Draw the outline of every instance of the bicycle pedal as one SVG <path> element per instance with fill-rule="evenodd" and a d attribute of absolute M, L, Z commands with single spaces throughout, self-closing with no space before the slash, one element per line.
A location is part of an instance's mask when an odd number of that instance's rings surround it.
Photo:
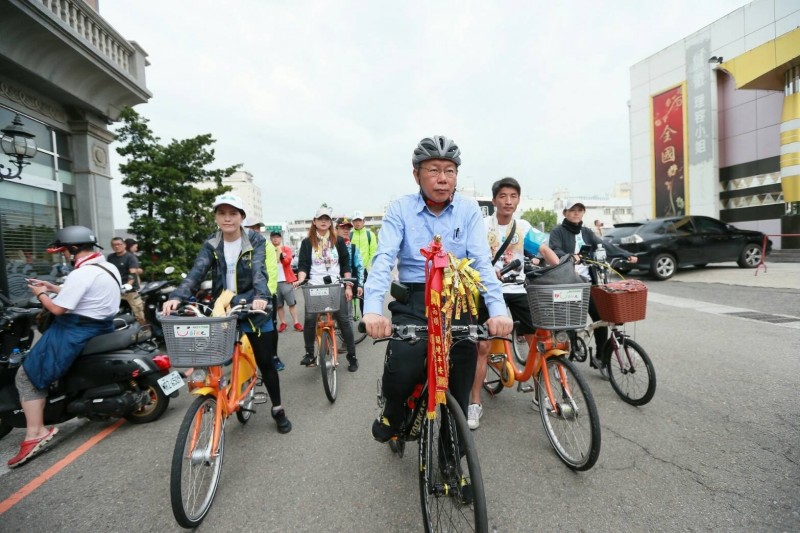
<path fill-rule="evenodd" d="M 253 399 L 253 403 L 256 404 L 263 404 L 268 402 L 268 396 L 266 392 L 256 392 L 254 395 Z"/>
<path fill-rule="evenodd" d="M 517 388 L 518 392 L 527 393 L 535 392 L 534 391 L 535 389 L 533 385 L 518 383 L 518 387 Z"/>

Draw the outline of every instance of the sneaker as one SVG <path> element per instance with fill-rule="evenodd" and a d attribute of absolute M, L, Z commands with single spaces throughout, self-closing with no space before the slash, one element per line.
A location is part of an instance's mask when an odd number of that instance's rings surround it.
<path fill-rule="evenodd" d="M 481 404 L 470 404 L 468 407 L 468 426 L 472 431 L 478 428 L 480 424 L 479 421 L 482 415 L 482 408 Z"/>
<path fill-rule="evenodd" d="M 303 329 L 303 325 L 299 323 L 295 323 L 294 325 L 294 329 L 299 332 L 302 332 L 304 328 Z"/>
<path fill-rule="evenodd" d="M 347 359 L 349 363 L 348 370 L 350 372 L 355 372 L 357 371 L 359 367 L 357 358 L 354 356 L 347 355 Z"/>
<path fill-rule="evenodd" d="M 286 416 L 284 409 L 281 408 L 277 411 L 272 411 L 271 414 L 277 425 L 278 433 L 285 434 L 290 432 L 292 428 L 292 424 L 291 423 Z"/>
<path fill-rule="evenodd" d="M 286 323 L 282 323 L 278 328 L 278 332 L 280 333 L 286 330 L 287 329 L 287 325 Z"/>
<path fill-rule="evenodd" d="M 374 439 L 379 442 L 383 443 L 387 442 L 396 436 L 396 432 L 390 425 L 388 420 L 384 417 L 380 417 L 374 421 L 372 425 L 372 434 Z"/>
<path fill-rule="evenodd" d="M 308 353 L 306 353 L 302 360 L 300 364 L 304 366 L 315 366 L 315 359 L 313 355 Z"/>
<path fill-rule="evenodd" d="M 609 380 L 608 375 L 607 366 L 602 363 L 601 360 L 592 356 L 590 360 L 590 367 L 593 368 L 598 369 L 601 375 L 601 378 L 607 381 Z"/>
<path fill-rule="evenodd" d="M 284 370 L 285 368 L 285 364 L 276 356 L 274 357 L 273 358 L 273 364 L 275 369 L 280 372 Z"/>
<path fill-rule="evenodd" d="M 535 391 L 533 397 L 531 406 L 533 410 L 539 411 L 540 407 L 538 397 L 538 391 Z M 553 411 L 552 407 L 550 403 L 549 397 L 545 396 L 545 408 L 546 412 L 551 412 Z"/>
<path fill-rule="evenodd" d="M 58 432 L 58 428 L 52 427 L 44 436 L 37 439 L 33 439 L 21 442 L 19 453 L 7 462 L 9 468 L 14 468 L 22 465 L 37 455 L 46 448 L 47 445 Z"/>

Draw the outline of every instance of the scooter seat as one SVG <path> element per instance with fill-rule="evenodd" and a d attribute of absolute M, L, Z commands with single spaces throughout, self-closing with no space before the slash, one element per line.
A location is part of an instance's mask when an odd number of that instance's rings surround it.
<path fill-rule="evenodd" d="M 140 335 L 141 325 L 137 322 L 127 328 L 94 337 L 85 346 L 80 355 L 88 355 L 107 352 L 111 352 L 126 348 L 137 342 Z"/>

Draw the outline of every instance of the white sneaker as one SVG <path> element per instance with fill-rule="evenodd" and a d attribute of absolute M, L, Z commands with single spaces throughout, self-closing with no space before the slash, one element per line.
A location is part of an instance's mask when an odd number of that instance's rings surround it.
<path fill-rule="evenodd" d="M 481 404 L 470 404 L 468 407 L 468 427 L 472 430 L 476 430 L 479 426 L 479 420 L 482 415 L 482 408 Z"/>

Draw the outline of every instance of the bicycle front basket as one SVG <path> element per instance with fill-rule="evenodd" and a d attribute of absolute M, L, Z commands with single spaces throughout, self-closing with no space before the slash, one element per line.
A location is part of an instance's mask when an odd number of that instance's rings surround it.
<path fill-rule="evenodd" d="M 543 285 L 527 285 L 526 287 L 533 325 L 538 328 L 556 330 L 579 329 L 585 327 L 589 304 L 591 283 L 580 283 L 578 284 Z"/>
<path fill-rule="evenodd" d="M 161 317 L 161 321 L 168 354 L 173 367 L 202 367 L 222 365 L 228 362 L 232 358 L 235 342 L 237 337 L 236 316 L 220 317 L 183 317 L 168 315 Z"/>
<path fill-rule="evenodd" d="M 341 284 L 318 285 L 309 285 L 307 284 L 302 286 L 305 305 L 305 315 L 314 315 L 319 313 L 336 312 L 340 309 L 341 301 L 341 292 L 342 288 Z"/>

